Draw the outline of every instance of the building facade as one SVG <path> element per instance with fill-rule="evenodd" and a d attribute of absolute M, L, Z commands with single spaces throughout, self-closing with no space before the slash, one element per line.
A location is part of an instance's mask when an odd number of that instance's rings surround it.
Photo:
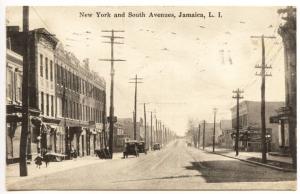
<path fill-rule="evenodd" d="M 64 50 L 62 44 L 53 35 L 43 28 L 39 28 L 29 32 L 30 43 L 29 47 L 30 53 L 31 68 L 29 71 L 30 80 L 29 78 L 29 103 L 30 109 L 37 110 L 35 114 L 30 114 L 35 117 L 30 124 L 31 131 L 29 139 L 31 145 L 29 151 L 30 153 L 40 153 L 53 152 L 69 155 L 71 150 L 77 150 L 79 156 L 91 155 L 95 150 L 105 145 L 104 138 L 106 117 L 105 104 L 105 93 L 106 85 L 104 79 L 100 77 L 94 72 L 90 70 L 88 60 L 85 60 L 82 65 L 78 59 L 71 53 Z M 7 27 L 7 37 L 11 48 L 21 56 L 23 55 L 22 32 L 19 32 L 19 27 Z M 10 96 L 11 87 L 8 79 L 7 91 Z M 7 72 L 7 78 L 10 79 L 11 73 Z"/>
<path fill-rule="evenodd" d="M 134 138 L 134 130 L 133 119 L 131 118 L 118 118 L 117 122 L 114 129 L 114 151 L 118 152 L 119 151 L 123 151 L 124 143 L 127 140 L 133 140 Z M 143 123 L 141 118 L 139 123 L 138 121 L 136 125 L 137 130 L 136 132 L 138 141 L 142 139 L 142 138 L 140 135 L 140 131 L 142 130 L 143 124 Z"/>
<path fill-rule="evenodd" d="M 260 151 L 261 147 L 261 102 L 257 101 L 244 101 L 239 104 L 239 109 L 240 143 L 240 148 L 249 151 Z M 267 138 L 268 146 L 268 151 L 275 151 L 279 149 L 279 139 L 278 135 L 279 131 L 278 126 L 279 125 L 271 123 L 269 119 L 266 119 Z M 276 113 L 276 110 L 284 105 L 284 102 L 265 102 L 265 108 L 266 106 L 265 112 L 266 118 L 269 118 Z M 236 106 L 231 108 L 232 119 L 232 123 L 233 131 L 235 131 L 237 127 L 237 123 L 236 122 L 237 118 L 236 111 Z"/>
<path fill-rule="evenodd" d="M 220 129 L 221 133 L 219 137 L 218 135 L 219 146 L 223 148 L 227 148 L 232 149 L 234 146 L 234 139 L 232 137 L 232 133 L 234 133 L 234 130 L 232 128 L 232 121 L 230 120 L 220 120 Z"/>
<path fill-rule="evenodd" d="M 7 48 L 6 53 L 6 106 L 7 110 L 6 121 L 6 162 L 9 163 L 17 162 L 19 157 L 19 146 L 21 130 L 21 121 L 22 115 L 21 111 L 22 103 L 22 81 L 23 61 L 23 57 L 20 55 Z"/>

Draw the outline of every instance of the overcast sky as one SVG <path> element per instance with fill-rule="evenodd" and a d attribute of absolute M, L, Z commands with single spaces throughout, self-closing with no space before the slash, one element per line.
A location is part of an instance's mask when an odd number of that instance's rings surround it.
<path fill-rule="evenodd" d="M 144 78 L 143 83 L 138 85 L 138 103 L 149 102 L 145 107 L 149 110 L 156 111 L 157 117 L 163 121 L 169 128 L 181 135 L 186 131 L 188 118 L 205 119 L 210 123 L 213 119 L 213 108 L 218 108 L 217 119 L 231 119 L 230 108 L 236 103 L 232 96 L 232 90 L 239 88 L 244 90 L 244 100 L 260 100 L 260 90 L 261 78 L 254 74 L 260 70 L 253 67 L 261 63 L 261 39 L 251 39 L 249 36 L 262 34 L 276 36 L 276 39 L 266 40 L 266 63 L 273 66 L 271 70 L 272 76 L 266 79 L 266 100 L 271 101 L 284 101 L 284 61 L 281 37 L 277 34 L 277 28 L 283 22 L 277 12 L 278 7 L 30 7 L 30 29 L 44 27 L 58 38 L 66 49 L 74 53 L 81 61 L 85 58 L 90 58 L 90 68 L 105 78 L 109 98 L 110 80 L 110 63 L 97 60 L 110 57 L 110 45 L 102 43 L 103 39 L 101 30 L 125 30 L 125 32 L 117 34 L 125 37 L 123 45 L 115 45 L 115 57 L 127 60 L 115 63 L 115 114 L 119 117 L 132 117 L 134 105 L 134 85 L 129 83 L 129 78 L 137 75 Z M 147 14 L 145 18 L 97 18 L 95 12 L 123 13 L 121 12 L 143 12 Z M 12 25 L 22 25 L 22 7 L 7 7 L 7 24 Z M 196 12 L 205 14 L 209 12 L 216 13 L 221 12 L 223 18 L 178 18 L 178 12 L 192 13 Z M 151 18 L 147 17 L 150 12 L 157 13 L 174 13 L 177 18 Z M 92 18 L 80 18 L 79 12 L 94 13 Z M 143 104 L 138 104 L 138 116 L 143 118 Z M 150 119 L 150 113 L 146 114 Z"/>

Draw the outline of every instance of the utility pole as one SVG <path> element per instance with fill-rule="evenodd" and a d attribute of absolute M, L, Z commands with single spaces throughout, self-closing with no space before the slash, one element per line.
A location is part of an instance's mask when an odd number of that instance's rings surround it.
<path fill-rule="evenodd" d="M 201 135 L 200 137 L 201 131 L 201 126 L 199 123 L 198 128 L 198 150 L 200 147 L 200 141 Z"/>
<path fill-rule="evenodd" d="M 138 78 L 136 74 L 135 77 L 136 78 L 132 78 L 129 80 L 134 80 L 134 82 L 128 82 L 130 83 L 134 83 L 135 85 L 135 90 L 134 105 L 134 140 L 136 140 L 137 139 L 136 134 L 136 124 L 137 108 L 137 84 L 140 83 L 144 83 L 140 81 L 137 80 L 141 80 L 144 78 Z"/>
<path fill-rule="evenodd" d="M 103 116 L 102 114 L 103 120 L 102 118 L 103 122 L 103 130 L 101 131 L 105 132 L 103 134 L 104 144 L 105 150 L 107 147 L 107 143 L 106 128 L 106 120 L 107 122 L 106 117 L 107 119 L 106 115 L 107 111 L 106 110 L 106 91 L 104 91 L 104 101 L 103 108 L 104 112 L 103 110 Z"/>
<path fill-rule="evenodd" d="M 267 38 L 271 39 L 275 39 L 277 37 L 271 36 L 267 36 L 261 35 L 263 36 L 251 36 L 251 38 L 259 38 L 261 39 L 262 49 L 262 63 L 260 67 L 260 65 L 256 65 L 255 68 L 261 68 L 261 72 L 259 73 L 260 74 L 256 73 L 257 76 L 261 76 L 262 80 L 261 87 L 261 130 L 262 158 L 262 162 L 264 163 L 267 163 L 267 157 L 266 152 L 267 154 L 266 135 L 266 130 L 265 111 L 265 77 L 267 76 L 271 76 L 271 74 L 266 73 L 266 69 L 270 69 L 272 67 L 265 64 L 265 46 L 264 39 Z"/>
<path fill-rule="evenodd" d="M 160 145 L 162 146 L 161 139 L 161 120 L 159 120 L 158 123 L 158 135 L 159 139 L 158 137 Z"/>
<path fill-rule="evenodd" d="M 30 75 L 29 76 L 29 71 L 31 64 L 29 54 L 29 7 L 27 6 L 23 6 L 23 43 L 24 49 L 23 64 L 23 70 L 22 91 L 22 127 L 20 141 L 20 162 L 19 164 L 20 176 L 27 176 L 28 174 L 27 163 L 27 155 L 28 139 L 28 135 L 30 131 L 29 124 L 30 124 L 29 103 L 29 95 L 30 93 L 28 84 Z"/>
<path fill-rule="evenodd" d="M 108 32 L 112 34 L 109 36 L 102 36 L 102 37 L 111 39 L 109 40 L 111 41 L 106 41 L 102 43 L 107 43 L 111 45 L 111 58 L 109 59 L 98 59 L 101 61 L 110 61 L 111 63 L 111 78 L 110 105 L 110 109 L 109 124 L 110 122 L 109 129 L 109 151 L 111 155 L 110 156 L 112 159 L 113 155 L 113 139 L 114 121 L 114 76 L 115 72 L 114 67 L 114 62 L 120 61 L 124 61 L 126 60 L 119 59 L 115 59 L 114 56 L 114 45 L 117 44 L 124 44 L 120 42 L 115 42 L 115 39 L 122 39 L 125 37 L 115 36 L 115 33 L 120 32 L 125 32 L 121 30 L 104 30 L 101 32 Z"/>
<path fill-rule="evenodd" d="M 156 121 L 155 130 L 155 143 L 158 143 L 158 123 L 156 115 L 155 117 Z"/>
<path fill-rule="evenodd" d="M 216 115 L 217 109 L 215 108 L 213 109 L 214 115 L 214 122 L 213 135 L 213 153 L 215 150 L 215 131 L 216 119 Z"/>
<path fill-rule="evenodd" d="M 150 149 L 148 150 L 152 149 L 153 145 L 153 135 L 152 122 L 152 112 L 151 110 L 151 115 L 150 128 L 151 132 L 150 130 Z"/>
<path fill-rule="evenodd" d="M 203 151 L 205 148 L 205 122 L 206 122 L 204 119 L 203 124 L 203 142 L 202 140 L 203 146 Z"/>
<path fill-rule="evenodd" d="M 145 147 L 147 145 L 146 142 L 147 141 L 146 138 L 147 140 L 146 136 L 147 132 L 146 134 L 147 130 L 146 129 L 147 129 L 146 120 L 146 106 L 144 102 L 144 126 L 145 128 L 144 127 L 145 132 L 144 136 L 145 135 L 144 139 L 145 143 Z"/>
<path fill-rule="evenodd" d="M 165 126 L 164 133 L 165 139 L 165 143 L 166 145 L 168 141 L 167 132 L 167 128 Z"/>
<path fill-rule="evenodd" d="M 164 126 L 165 128 L 164 124 L 162 124 L 161 135 L 162 133 L 161 137 L 162 135 L 162 144 L 165 145 L 165 141 L 164 130 Z"/>
<path fill-rule="evenodd" d="M 242 91 L 238 89 L 235 91 L 232 92 L 236 94 L 237 95 L 232 97 L 232 98 L 237 99 L 237 103 L 236 107 L 237 105 L 236 120 L 236 131 L 235 142 L 235 146 L 236 156 L 238 156 L 239 152 L 239 144 L 238 146 L 239 140 L 239 127 L 240 129 L 239 122 L 239 100 L 244 98 L 242 97 L 244 96 L 240 96 L 242 95 L 240 94 L 244 92 Z"/>
<path fill-rule="evenodd" d="M 285 109 L 289 110 L 285 113 L 288 118 L 288 130 L 289 146 L 290 152 L 292 159 L 292 164 L 294 169 L 297 169 L 297 18 L 296 7 L 289 6 L 278 10 L 278 14 L 284 14 L 282 19 L 286 21 L 283 25 L 280 26 L 278 30 L 279 35 L 282 37 L 282 41 L 284 46 L 284 56 L 285 60 L 284 64 L 285 68 Z"/>

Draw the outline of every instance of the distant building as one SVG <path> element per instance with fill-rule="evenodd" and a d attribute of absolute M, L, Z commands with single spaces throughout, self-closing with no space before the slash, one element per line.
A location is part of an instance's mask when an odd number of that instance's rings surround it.
<path fill-rule="evenodd" d="M 212 146 L 213 144 L 213 137 L 214 123 L 205 123 L 205 146 Z M 216 123 L 215 126 L 215 145 L 218 145 L 220 141 L 220 139 L 218 138 L 222 133 L 220 129 L 220 127 L 219 123 Z M 201 124 L 200 141 L 200 148 L 203 144 L 203 124 Z"/>
<path fill-rule="evenodd" d="M 232 121 L 230 120 L 221 120 L 220 123 L 220 128 L 221 134 L 218 138 L 219 142 L 219 146 L 223 148 L 233 148 L 234 143 L 234 139 L 232 137 L 232 133 L 235 131 L 232 128 Z"/>
<path fill-rule="evenodd" d="M 134 138 L 134 130 L 133 119 L 131 118 L 118 118 L 115 126 L 114 133 L 114 151 L 118 152 L 123 150 L 124 142 L 127 140 L 133 140 Z M 141 122 L 137 122 L 137 130 L 136 132 L 137 136 L 137 140 L 141 140 L 140 131 L 143 124 L 142 120 L 139 121 Z"/>
<path fill-rule="evenodd" d="M 244 101 L 239 104 L 240 108 L 239 109 L 240 134 L 241 144 L 240 148 L 250 151 L 260 151 L 261 149 L 261 102 L 257 101 Z M 279 130 L 277 124 L 270 123 L 269 119 L 272 115 L 276 114 L 277 109 L 284 106 L 284 102 L 266 102 L 265 107 L 267 135 L 269 135 L 268 139 L 271 141 L 268 144 L 268 151 L 274 151 L 279 149 L 279 141 L 278 134 Z M 232 125 L 235 132 L 235 130 L 237 125 L 236 120 L 237 119 L 236 112 L 236 106 L 231 108 L 232 118 Z"/>

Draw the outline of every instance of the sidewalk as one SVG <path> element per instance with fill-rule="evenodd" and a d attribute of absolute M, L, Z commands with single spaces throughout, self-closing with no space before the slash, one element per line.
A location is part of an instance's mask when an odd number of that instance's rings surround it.
<path fill-rule="evenodd" d="M 98 163 L 103 163 L 110 160 L 111 159 L 105 159 L 107 160 L 100 159 L 96 156 L 87 156 L 83 157 L 79 157 L 75 160 L 76 159 L 70 160 L 64 160 L 61 162 L 50 162 L 47 168 L 44 162 L 40 169 L 36 167 L 34 161 L 30 161 L 32 163 L 27 165 L 28 171 L 28 176 L 24 177 L 20 177 L 19 174 L 19 163 L 7 165 L 6 168 L 6 185 L 10 185 L 22 180 L 26 180 L 34 178 L 41 176 L 47 175 L 58 172 L 71 169 L 76 168 L 87 165 Z M 114 153 L 113 160 L 118 160 L 119 158 L 120 160 L 123 155 L 122 153 Z"/>
<path fill-rule="evenodd" d="M 240 155 L 236 156 L 236 152 L 234 150 L 222 148 L 217 148 L 216 146 L 215 150 L 215 154 L 221 155 L 223 156 L 232 158 L 251 163 L 271 168 L 283 171 L 289 171 L 295 172 L 295 171 L 292 167 L 292 161 L 291 157 L 275 156 L 268 154 L 267 155 L 267 164 L 262 163 L 261 160 L 261 153 L 259 152 L 251 152 L 239 151 L 239 154 Z M 205 150 L 206 151 L 210 153 L 212 153 L 212 147 L 206 147 Z"/>

